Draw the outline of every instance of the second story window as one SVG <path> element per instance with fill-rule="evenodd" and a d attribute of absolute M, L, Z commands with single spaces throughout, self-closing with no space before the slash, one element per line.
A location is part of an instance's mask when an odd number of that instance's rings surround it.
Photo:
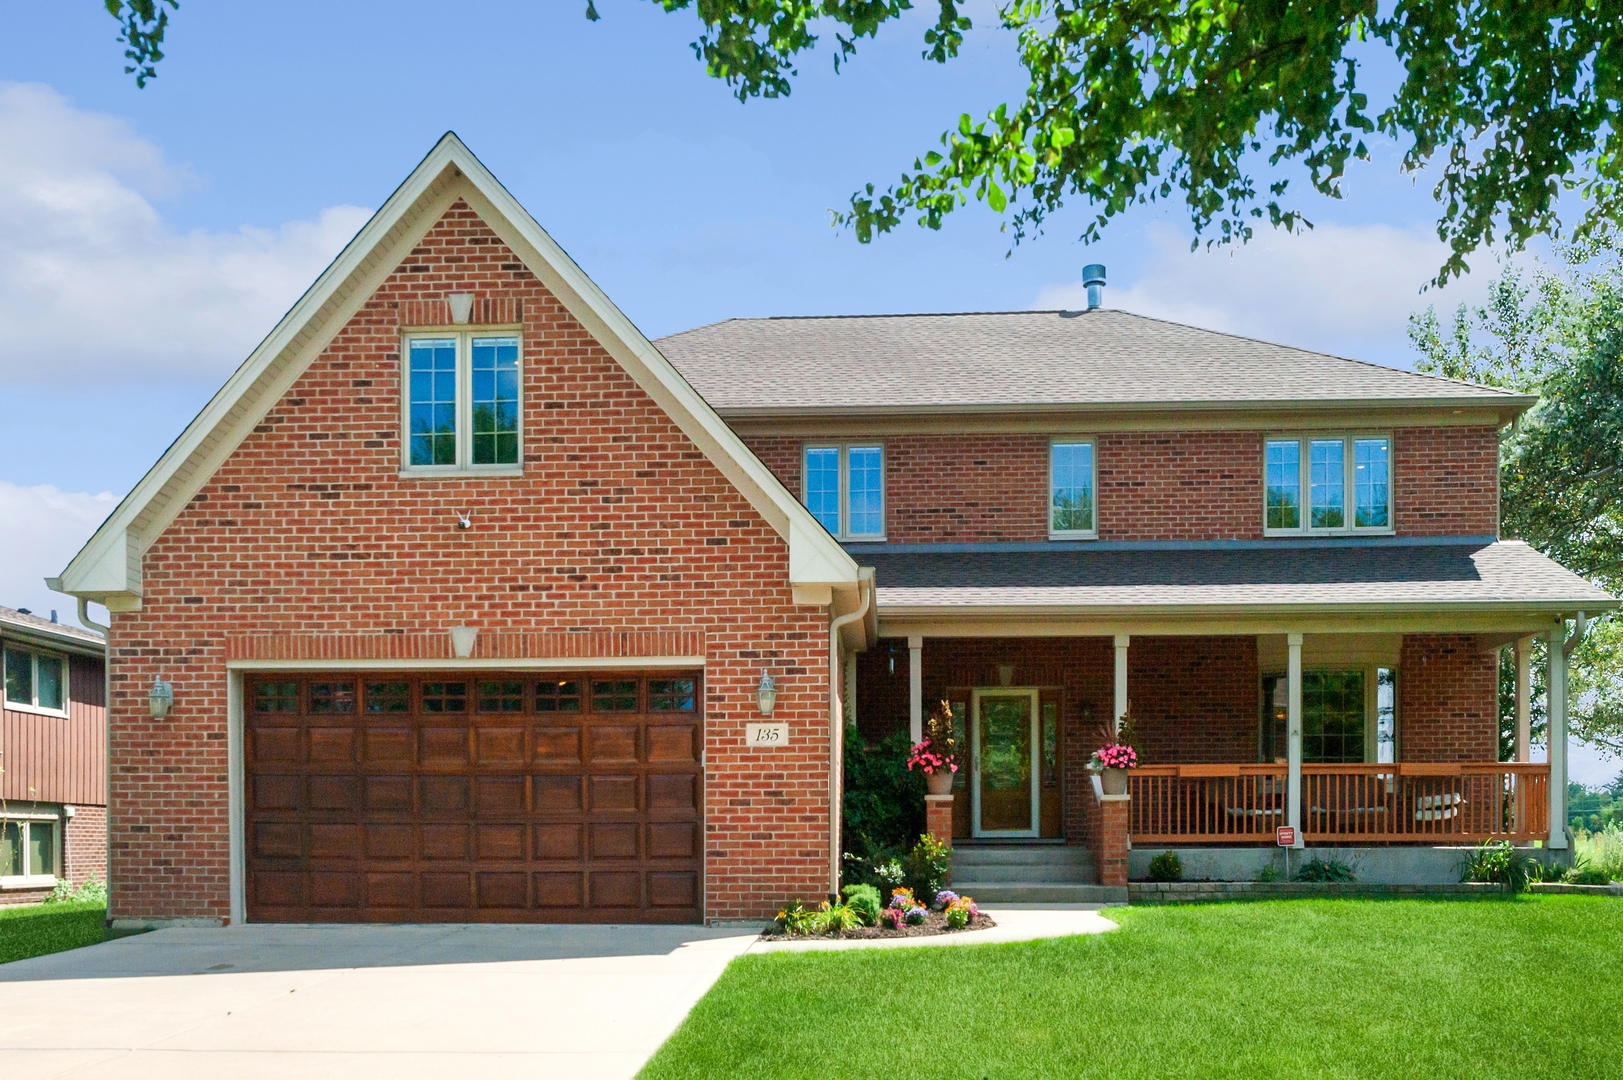
<path fill-rule="evenodd" d="M 1054 538 L 1094 538 L 1097 534 L 1095 503 L 1095 444 L 1091 441 L 1054 440 L 1050 448 L 1049 535 Z"/>
<path fill-rule="evenodd" d="M 883 447 L 875 445 L 837 445 L 833 446 L 806 446 L 804 453 L 804 503 L 821 524 L 837 538 L 877 540 L 883 537 L 885 529 Z"/>
<path fill-rule="evenodd" d="M 65 714 L 68 700 L 67 665 L 62 657 L 7 645 L 3 652 L 4 674 L 4 699 L 6 707 Z"/>
<path fill-rule="evenodd" d="M 518 336 L 450 333 L 409 337 L 405 344 L 405 470 L 432 474 L 463 471 L 519 471 L 521 458 L 520 345 Z"/>
<path fill-rule="evenodd" d="M 1389 440 L 1383 436 L 1356 436 L 1352 437 L 1268 439 L 1265 446 L 1265 532 L 1269 534 L 1386 531 L 1391 530 L 1391 477 Z"/>

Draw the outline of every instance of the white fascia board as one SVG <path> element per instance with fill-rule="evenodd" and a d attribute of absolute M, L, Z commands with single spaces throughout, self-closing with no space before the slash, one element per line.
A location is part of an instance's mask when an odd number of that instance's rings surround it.
<path fill-rule="evenodd" d="M 474 210 L 497 232 L 565 306 L 753 506 L 790 546 L 790 579 L 792 584 L 854 585 L 859 573 L 855 562 L 797 500 L 645 336 L 478 160 L 468 153 L 464 169 L 473 190 L 464 193 Z"/>

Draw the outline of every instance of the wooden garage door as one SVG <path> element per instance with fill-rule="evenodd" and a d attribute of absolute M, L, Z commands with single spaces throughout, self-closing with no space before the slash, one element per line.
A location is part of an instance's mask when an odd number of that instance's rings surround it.
<path fill-rule="evenodd" d="M 396 674 L 255 675 L 246 680 L 247 906 L 252 921 L 691 922 L 701 919 L 701 677 L 691 673 L 483 674 L 476 678 Z"/>

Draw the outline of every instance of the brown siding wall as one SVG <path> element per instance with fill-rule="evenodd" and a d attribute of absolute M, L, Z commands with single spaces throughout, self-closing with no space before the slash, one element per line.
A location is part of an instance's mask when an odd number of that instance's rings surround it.
<path fill-rule="evenodd" d="M 1120 541 L 1254 539 L 1263 537 L 1262 434 L 1246 431 L 1108 432 L 1097 437 L 1097 516 L 1100 539 Z M 886 436 L 887 540 L 898 543 L 1037 541 L 1047 540 L 1047 435 L 971 434 Z M 1498 527 L 1497 436 L 1492 427 L 1400 429 L 1393 434 L 1395 530 L 1401 535 L 1493 535 Z M 766 435 L 748 437 L 749 446 L 797 498 L 801 495 L 801 449 L 808 439 Z"/>
<path fill-rule="evenodd" d="M 9 710 L 0 712 L 0 798 L 43 802 L 104 805 L 106 786 L 104 682 L 102 662 L 90 657 L 70 657 L 69 686 L 69 716 L 64 717 Z"/>

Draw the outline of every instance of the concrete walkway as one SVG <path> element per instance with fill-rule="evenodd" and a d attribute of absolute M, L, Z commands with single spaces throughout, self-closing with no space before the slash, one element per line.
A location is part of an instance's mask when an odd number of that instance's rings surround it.
<path fill-rule="evenodd" d="M 171 929 L 0 966 L 0 1075 L 8 1077 L 155 1078 L 229 1076 L 232 1080 L 474 1078 L 514 1075 L 585 1080 L 632 1077 L 736 956 L 748 951 L 989 943 L 1098 932 L 1115 928 L 1092 907 L 989 908 L 999 925 L 989 930 L 932 938 L 861 942 L 761 943 L 753 929 L 634 926 L 271 926 Z"/>

